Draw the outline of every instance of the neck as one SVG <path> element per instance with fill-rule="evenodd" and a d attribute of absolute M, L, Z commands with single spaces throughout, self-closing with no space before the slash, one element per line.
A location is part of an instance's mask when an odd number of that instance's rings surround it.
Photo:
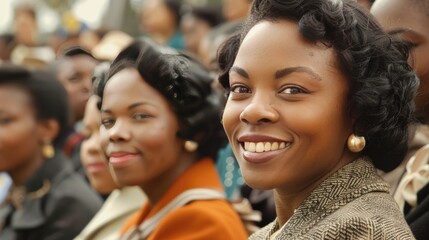
<path fill-rule="evenodd" d="M 197 155 L 194 153 L 183 153 L 176 162 L 179 164 L 174 165 L 160 175 L 153 179 L 140 185 L 141 189 L 145 192 L 151 205 L 152 206 L 156 205 L 178 178 L 197 160 Z"/>
<path fill-rule="evenodd" d="M 16 167 L 16 168 L 9 171 L 8 172 L 8 173 L 13 181 L 14 185 L 17 186 L 25 185 L 25 184 L 32 175 L 41 167 L 45 160 L 42 156 L 38 156 L 34 158 L 34 159 L 26 161 L 26 163 L 21 166 Z"/>

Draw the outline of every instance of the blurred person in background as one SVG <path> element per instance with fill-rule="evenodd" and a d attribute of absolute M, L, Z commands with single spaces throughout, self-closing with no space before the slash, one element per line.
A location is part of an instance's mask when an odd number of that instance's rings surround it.
<path fill-rule="evenodd" d="M 178 49 L 185 49 L 183 37 L 180 31 L 180 25 L 181 15 L 180 13 L 183 0 L 144 0 L 141 7 L 139 23 L 142 32 L 156 42 L 161 45 L 172 47 Z"/>
<path fill-rule="evenodd" d="M 5 65 L 0 67 L 0 170 L 8 173 L 13 181 L 13 185 L 4 204 L 0 207 L 0 239 L 18 240 L 31 239 L 56 239 L 61 240 L 72 239 L 79 233 L 95 214 L 101 206 L 102 202 L 98 195 L 74 172 L 69 162 L 64 158 L 60 144 L 60 139 L 67 131 L 69 127 L 69 105 L 66 91 L 53 75 L 45 71 L 30 71 L 18 66 Z"/>
<path fill-rule="evenodd" d="M 108 163 L 104 153 L 101 148 L 99 132 L 100 126 L 100 113 L 97 107 L 99 100 L 98 96 L 92 95 L 87 103 L 83 123 L 82 133 L 85 138 L 81 145 L 80 157 L 87 176 L 92 187 L 100 194 L 107 197 L 102 207 L 90 222 L 75 240 L 111 240 L 118 239 L 119 233 L 121 228 L 129 217 L 141 207 L 145 198 L 141 190 L 138 186 L 125 187 L 121 188 L 115 182 L 109 171 Z M 106 61 L 97 66 L 94 74 L 96 82 L 105 77 L 110 66 Z"/>
<path fill-rule="evenodd" d="M 5 33 L 0 35 L 0 65 L 2 61 L 3 62 L 10 62 L 11 58 L 11 54 L 13 50 L 16 45 L 16 41 L 14 40 L 14 36 L 11 34 Z"/>
<path fill-rule="evenodd" d="M 79 156 L 80 144 L 83 138 L 79 131 L 81 128 L 81 121 L 84 115 L 85 107 L 92 91 L 92 80 L 93 72 L 98 62 L 90 53 L 79 47 L 75 46 L 66 50 L 51 66 L 52 71 L 54 72 L 57 78 L 64 86 L 67 92 L 72 110 L 72 121 L 73 127 L 69 129 L 68 135 L 62 140 L 63 151 L 66 156 L 72 159 L 75 170 L 84 175 Z"/>
<path fill-rule="evenodd" d="M 197 61 L 172 49 L 162 48 L 147 40 L 135 42 L 120 53 L 111 66 L 107 79 L 98 85 L 97 92 L 101 99 L 101 123 L 100 134 L 103 149 L 108 158 L 114 177 L 119 184 L 125 186 L 138 185 L 148 197 L 148 201 L 127 223 L 122 231 L 122 239 L 241 239 L 247 239 L 247 234 L 239 217 L 225 198 L 224 193 L 215 168 L 214 160 L 220 147 L 227 142 L 220 123 L 219 115 L 221 106 L 220 93 L 211 88 L 212 79 Z"/>
<path fill-rule="evenodd" d="M 241 29 L 242 25 L 241 22 L 227 22 L 219 25 L 211 29 L 201 40 L 198 46 L 197 54 L 202 64 L 203 64 L 216 78 L 219 70 L 219 68 L 216 57 L 217 51 L 220 45 L 229 37 Z M 214 81 L 214 85 L 218 85 L 218 81 Z M 220 85 L 218 89 L 222 89 Z"/>
<path fill-rule="evenodd" d="M 117 30 L 113 30 L 106 33 L 97 45 L 95 45 L 91 52 L 94 57 L 98 60 L 112 62 L 123 49 L 134 41 L 134 38 L 124 32 Z"/>
<path fill-rule="evenodd" d="M 253 0 L 222 0 L 222 8 L 223 14 L 226 20 L 231 22 L 234 21 L 241 21 L 245 20 L 249 13 L 251 6 Z"/>
<path fill-rule="evenodd" d="M 32 68 L 45 68 L 49 63 L 55 59 L 55 52 L 48 46 L 44 46 L 44 43 L 40 39 L 37 23 L 37 14 L 33 5 L 25 2 L 16 5 L 14 10 L 13 27 L 13 35 L 16 46 L 12 50 L 10 58 L 14 64 L 25 65 Z"/>
<path fill-rule="evenodd" d="M 194 54 L 198 54 L 198 47 L 201 41 L 207 34 L 211 29 L 220 24 L 224 21 L 221 11 L 219 8 L 208 6 L 192 6 L 188 5 L 183 9 L 182 14 L 181 22 L 180 24 L 184 39 L 185 45 L 185 49 L 190 52 Z"/>
<path fill-rule="evenodd" d="M 384 28 L 395 37 L 399 37 L 411 46 L 411 50 L 409 62 L 414 69 L 420 80 L 420 84 L 418 94 L 415 99 L 416 109 L 415 115 L 421 122 L 414 127 L 415 132 L 412 139 L 409 144 L 409 151 L 402 164 L 391 173 L 382 175 L 392 184 L 392 191 L 396 200 L 403 211 L 405 215 L 406 219 L 417 239 L 428 239 L 429 235 L 429 230 L 428 226 L 429 218 L 429 119 L 429 30 L 428 26 L 429 22 L 429 0 L 376 0 L 370 11 Z"/>
<path fill-rule="evenodd" d="M 109 31 L 108 30 L 96 29 L 88 29 L 79 34 L 79 41 L 78 39 L 79 44 L 78 45 L 82 47 L 84 49 L 92 53 L 93 50 L 95 46 L 97 46 L 104 37 Z"/>

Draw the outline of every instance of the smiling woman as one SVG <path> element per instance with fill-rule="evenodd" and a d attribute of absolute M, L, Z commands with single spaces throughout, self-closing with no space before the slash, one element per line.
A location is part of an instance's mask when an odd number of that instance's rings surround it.
<path fill-rule="evenodd" d="M 149 200 L 129 221 L 123 229 L 122 239 L 247 239 L 247 234 L 237 214 L 226 200 L 213 162 L 220 147 L 227 142 L 219 119 L 222 95 L 211 88 L 212 78 L 197 61 L 172 49 L 162 48 L 148 41 L 134 43 L 121 52 L 111 66 L 108 78 L 98 84 L 97 91 L 101 99 L 100 105 L 102 126 L 100 130 L 101 145 L 108 158 L 109 165 L 118 183 L 125 186 L 138 185 L 146 194 Z"/>
<path fill-rule="evenodd" d="M 242 32 L 226 41 L 219 53 L 219 64 L 221 68 L 220 82 L 230 92 L 223 116 L 223 125 L 246 182 L 252 187 L 260 189 L 274 189 L 277 217 L 276 221 L 253 235 L 250 239 L 413 239 L 412 234 L 393 199 L 389 194 L 389 187 L 376 173 L 374 166 L 385 171 L 393 170 L 401 161 L 407 149 L 407 126 L 411 122 L 412 102 L 418 82 L 407 63 L 407 47 L 383 32 L 365 10 L 354 1 L 310 0 L 298 1 L 256 0 Z"/>

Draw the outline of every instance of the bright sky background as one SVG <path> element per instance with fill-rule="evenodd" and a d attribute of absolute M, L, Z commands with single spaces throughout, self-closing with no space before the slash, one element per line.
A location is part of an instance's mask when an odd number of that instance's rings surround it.
<path fill-rule="evenodd" d="M 91 27 L 95 28 L 99 26 L 102 18 L 103 14 L 108 6 L 109 0 L 77 0 L 72 9 L 72 10 L 76 17 L 87 24 Z M 39 28 L 41 32 L 50 32 L 54 31 L 57 27 L 59 23 L 59 15 L 48 7 L 38 3 L 37 8 L 38 18 L 38 22 Z M 10 32 L 12 23 L 13 3 L 14 0 L 0 0 L 0 33 Z"/>

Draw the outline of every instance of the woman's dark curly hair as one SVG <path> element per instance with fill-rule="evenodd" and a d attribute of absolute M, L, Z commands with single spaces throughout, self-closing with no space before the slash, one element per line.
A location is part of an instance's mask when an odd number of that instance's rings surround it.
<path fill-rule="evenodd" d="M 234 62 L 239 48 L 244 38 L 253 26 L 262 21 L 292 20 L 298 24 L 300 33 L 308 40 L 322 43 L 335 50 L 340 67 L 349 79 L 350 87 L 348 99 L 348 106 L 351 117 L 356 120 L 353 126 L 353 132 L 366 138 L 367 145 L 361 153 L 371 158 L 375 166 L 379 169 L 387 172 L 393 170 L 403 159 L 407 150 L 408 126 L 413 120 L 412 115 L 414 108 L 413 100 L 418 86 L 418 80 L 407 62 L 409 46 L 383 32 L 381 28 L 371 16 L 353 0 L 255 0 L 251 10 L 251 14 L 241 33 L 233 36 L 224 43 L 218 53 L 218 60 L 221 70 L 219 81 L 228 91 L 229 87 L 229 72 Z"/>
<path fill-rule="evenodd" d="M 198 151 L 199 157 L 209 156 L 216 160 L 218 150 L 227 143 L 227 139 L 220 122 L 220 113 L 223 106 L 222 97 L 222 93 L 213 89 L 211 85 L 214 80 L 204 68 L 204 67 L 191 57 L 172 49 L 158 46 L 156 44 L 145 39 L 133 43 L 122 51 L 113 62 L 111 66 L 107 77 L 99 81 L 95 87 L 95 92 L 102 99 L 98 107 L 101 108 L 103 97 L 103 92 L 106 84 L 113 75 L 126 68 L 133 68 L 137 69 L 141 77 L 150 85 L 158 91 L 169 101 L 175 112 L 180 122 L 180 129 L 177 135 L 182 139 L 195 141 L 199 144 Z"/>

